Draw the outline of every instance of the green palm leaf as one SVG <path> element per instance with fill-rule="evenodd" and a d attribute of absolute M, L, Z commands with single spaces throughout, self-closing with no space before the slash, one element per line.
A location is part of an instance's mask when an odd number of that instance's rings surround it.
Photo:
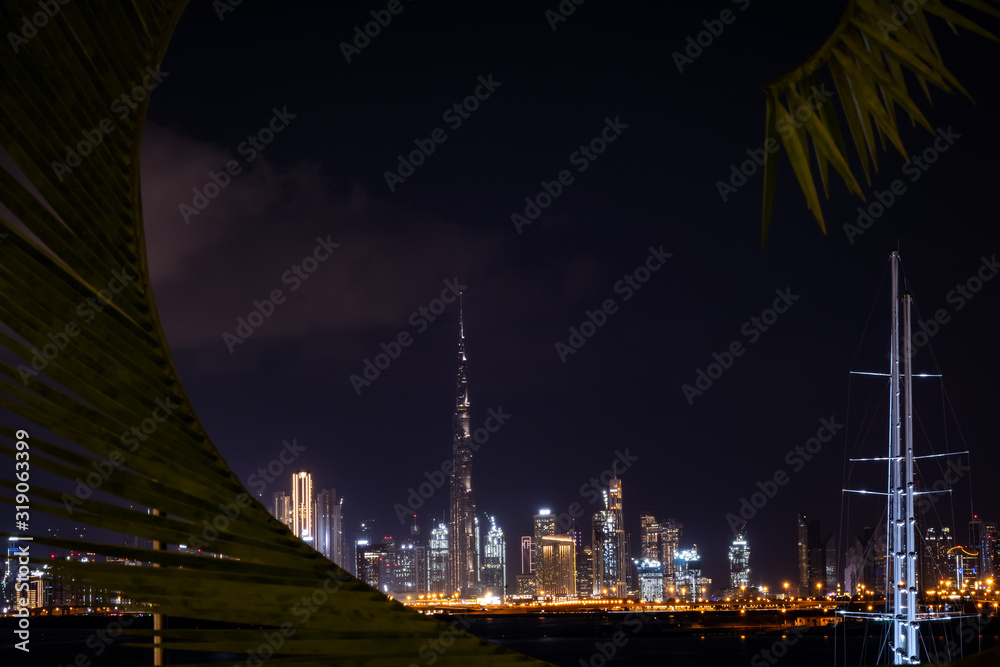
<path fill-rule="evenodd" d="M 765 86 L 768 119 L 776 105 L 780 108 L 783 100 L 792 115 L 802 108 L 803 101 L 797 90 L 815 82 L 821 72 L 826 71 L 832 79 L 866 182 L 871 183 L 870 167 L 878 171 L 876 135 L 885 150 L 885 138 L 906 158 L 907 154 L 898 130 L 897 107 L 905 112 L 913 122 L 933 132 L 931 125 L 907 90 L 905 74 L 912 75 L 930 100 L 928 82 L 947 92 L 953 88 L 970 97 L 944 64 L 926 16 L 932 15 L 944 20 L 954 29 L 959 27 L 996 41 L 996 37 L 940 0 L 926 0 L 912 4 L 913 13 L 905 16 L 911 5 L 902 10 L 891 0 L 849 0 L 846 10 L 833 33 L 815 54 L 794 70 Z M 865 199 L 846 159 L 835 111 L 823 106 L 805 122 L 824 188 L 827 193 L 827 166 L 832 163 L 851 192 Z M 805 153 L 805 161 L 796 146 L 789 147 L 788 156 L 808 205 L 824 234 L 825 228 L 809 166 L 810 142 L 800 142 Z M 772 208 L 775 173 L 774 169 L 765 169 L 762 241 L 766 239 Z M 999 0 L 955 0 L 972 8 L 994 16 L 1000 16 Z M 774 135 L 769 126 L 764 140 Z"/>
<path fill-rule="evenodd" d="M 167 544 L 203 544 L 211 556 L 36 536 L 36 543 L 151 563 L 157 567 L 51 560 L 54 570 L 102 589 L 122 591 L 139 609 L 160 614 L 285 628 L 290 632 L 280 651 L 297 665 L 328 664 L 388 665 L 415 662 L 422 647 L 452 632 L 452 627 L 407 608 L 357 580 L 299 540 L 246 491 L 212 444 L 181 385 L 165 339 L 151 290 L 144 240 L 138 157 L 148 95 L 125 117 L 110 112 L 110 104 L 144 81 L 153 82 L 185 0 L 127 0 L 123 2 L 59 4 L 59 13 L 25 43 L 0 50 L 0 143 L 35 191 L 8 170 L 0 169 L 0 201 L 15 219 L 0 218 L 0 346 L 0 408 L 28 422 L 31 468 L 66 480 L 62 489 L 30 487 L 32 511 Z M 162 630 L 154 632 L 174 649 L 241 652 L 264 641 L 245 630 Z M 461 632 L 436 664 L 468 665 L 536 662 Z M 67 153 L 106 120 L 114 125 L 77 165 L 65 164 Z M 0 454 L 13 469 L 15 428 L 0 424 Z M 37 0 L 6 1 L 5 16 L 20 18 L 38 12 Z M 15 504 L 16 481 L 0 478 L 0 501 Z M 76 497 L 72 488 L 99 470 L 93 489 Z M 145 422 L 155 425 L 151 432 L 143 426 L 141 439 L 128 433 Z M 315 608 L 304 613 L 303 600 L 312 600 Z M 268 664 L 285 664 L 289 659 L 274 658 Z"/>

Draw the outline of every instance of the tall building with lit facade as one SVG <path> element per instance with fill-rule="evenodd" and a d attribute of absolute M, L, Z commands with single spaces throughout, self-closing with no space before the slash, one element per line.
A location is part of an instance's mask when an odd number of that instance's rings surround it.
<path fill-rule="evenodd" d="M 804 596 L 809 595 L 810 585 L 809 577 L 808 526 L 808 518 L 800 513 L 797 517 L 797 556 L 800 594 Z"/>
<path fill-rule="evenodd" d="M 489 520 L 490 527 L 485 539 L 485 544 L 483 549 L 482 584 L 486 592 L 490 593 L 494 596 L 503 599 L 506 588 L 506 544 L 503 531 L 496 523 L 495 517 L 491 516 Z"/>
<path fill-rule="evenodd" d="M 613 477 L 604 495 L 606 509 L 596 512 L 593 518 L 592 536 L 594 585 L 592 594 L 596 597 L 607 597 L 624 598 L 627 593 L 627 571 L 625 533 L 623 524 L 622 493 L 621 481 Z"/>
<path fill-rule="evenodd" d="M 314 498 L 311 473 L 303 471 L 292 474 L 292 532 L 298 537 L 305 541 L 313 543 L 314 539 Z"/>
<path fill-rule="evenodd" d="M 350 540 L 345 540 L 346 553 L 344 555 L 344 560 L 350 562 L 349 571 L 358 578 L 361 578 L 357 569 L 358 558 L 365 548 L 372 544 L 376 543 L 375 523 L 373 519 L 366 519 L 358 522 L 358 530 L 354 531 Z"/>
<path fill-rule="evenodd" d="M 691 549 L 679 550 L 675 559 L 675 569 L 674 592 L 672 597 L 689 602 L 696 602 L 707 597 L 708 592 L 705 588 L 701 574 L 700 556 L 697 549 L 697 545 L 693 545 Z"/>
<path fill-rule="evenodd" d="M 827 566 L 827 561 L 836 562 L 835 551 L 832 559 L 827 557 L 832 535 L 827 539 L 823 539 L 820 522 L 816 520 L 810 520 L 804 515 L 798 515 L 797 521 L 798 533 L 798 554 L 799 562 L 800 594 L 806 596 L 823 595 L 836 589 L 835 565 Z"/>
<path fill-rule="evenodd" d="M 458 349 L 458 364 L 455 412 L 453 418 L 453 472 L 450 484 L 450 490 L 448 582 L 450 592 L 458 591 L 461 597 L 477 596 L 480 592 L 479 543 L 477 532 L 477 520 L 472 488 L 472 464 L 473 454 L 470 425 L 470 407 L 466 367 L 467 361 L 464 338 L 464 322 L 460 297 L 460 335 Z"/>
<path fill-rule="evenodd" d="M 640 514 L 640 535 L 641 545 L 640 560 L 651 560 L 662 561 L 663 557 L 662 548 L 662 527 L 653 514 L 646 512 Z"/>
<path fill-rule="evenodd" d="M 970 523 L 970 547 L 979 553 L 978 573 L 981 579 L 992 578 L 993 570 L 993 543 L 996 538 L 996 525 L 991 522 L 987 523 L 979 519 L 978 515 L 974 515 L 973 519 Z"/>
<path fill-rule="evenodd" d="M 744 524 L 729 548 L 730 580 L 730 589 L 737 590 L 750 588 L 750 548 L 746 536 L 746 525 Z"/>
<path fill-rule="evenodd" d="M 998 526 L 996 522 L 990 521 L 984 523 L 984 537 L 986 541 L 984 544 L 984 548 L 987 553 L 988 562 L 984 564 L 984 569 L 983 574 L 988 578 L 993 578 L 995 582 L 1000 579 L 997 574 L 1000 573 L 1000 534 L 998 534 Z"/>
<path fill-rule="evenodd" d="M 532 536 L 521 536 L 521 575 L 534 575 L 535 571 L 535 561 L 533 540 Z"/>
<path fill-rule="evenodd" d="M 583 596 L 592 595 L 594 586 L 593 567 L 593 550 L 591 546 L 584 546 L 578 550 L 577 565 L 577 592 Z"/>
<path fill-rule="evenodd" d="M 427 547 L 422 545 L 415 546 L 417 590 L 418 594 L 425 594 L 429 592 Z"/>
<path fill-rule="evenodd" d="M 316 532 L 315 548 L 327 558 L 333 562 L 343 566 L 345 556 L 344 551 L 342 517 L 342 507 L 343 499 L 338 499 L 334 489 L 325 489 L 316 494 L 315 512 Z"/>
<path fill-rule="evenodd" d="M 431 530 L 431 536 L 428 548 L 427 561 L 428 592 L 434 594 L 446 594 L 450 596 L 455 589 L 449 590 L 448 574 L 449 548 L 449 534 L 447 526 L 441 522 L 438 527 Z"/>
<path fill-rule="evenodd" d="M 640 599 L 644 602 L 662 602 L 664 598 L 664 590 L 663 583 L 664 577 L 662 564 L 657 560 L 644 558 L 639 562 L 637 567 Z"/>
<path fill-rule="evenodd" d="M 569 535 L 546 535 L 541 538 L 541 564 L 538 583 L 539 593 L 547 596 L 566 597 L 576 595 L 576 565 L 575 558 L 576 546 L 573 537 Z"/>
<path fill-rule="evenodd" d="M 422 549 L 418 552 L 417 546 L 411 542 L 404 542 L 395 549 L 393 553 L 394 558 L 391 563 L 392 573 L 392 580 L 391 591 L 401 595 L 410 594 L 414 600 L 417 594 L 422 593 L 419 587 L 419 576 L 418 572 L 419 556 L 423 553 Z"/>
<path fill-rule="evenodd" d="M 292 501 L 291 496 L 283 492 L 274 492 L 274 503 L 272 509 L 272 515 L 291 529 L 293 524 L 292 515 Z"/>
<path fill-rule="evenodd" d="M 674 560 L 679 549 L 680 539 L 683 528 L 683 523 L 675 519 L 667 519 L 661 526 L 661 559 L 664 569 L 664 578 L 665 582 L 672 582 L 674 577 Z"/>
<path fill-rule="evenodd" d="M 373 544 L 368 544 L 358 540 L 357 567 L 357 578 L 383 593 L 390 592 L 392 581 L 392 575 L 395 546 L 390 537 L 386 541 Z"/>
<path fill-rule="evenodd" d="M 534 549 L 533 561 L 535 569 L 536 582 L 540 587 L 541 581 L 549 575 L 544 572 L 545 564 L 542 559 L 542 538 L 548 536 L 556 534 L 556 516 L 552 514 L 549 509 L 540 509 L 538 514 L 534 516 L 533 521 L 534 533 L 532 541 L 533 551 Z"/>

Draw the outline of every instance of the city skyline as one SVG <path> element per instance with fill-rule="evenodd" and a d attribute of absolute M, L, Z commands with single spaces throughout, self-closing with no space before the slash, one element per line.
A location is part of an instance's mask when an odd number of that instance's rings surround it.
<path fill-rule="evenodd" d="M 1 590 L 25 652 L 29 633 L 42 662 L 67 663 L 47 629 L 139 619 L 153 645 L 118 641 L 123 660 L 177 663 L 183 651 L 422 660 L 424 649 L 456 636 L 443 661 L 506 660 L 502 646 L 556 664 L 667 656 L 690 639 L 719 663 L 794 645 L 804 661 L 859 642 L 913 664 L 954 635 L 920 628 L 930 613 L 992 616 L 979 648 L 1000 653 L 1000 499 L 989 471 L 1000 469 L 992 419 L 1000 393 L 1000 229 L 995 224 L 998 15 L 979 2 L 502 3 L 479 12 L 457 3 L 6 2 L 0 16 L 0 446 L 7 500 L 15 502 Z M 623 646 L 553 628 L 549 611 L 577 610 L 589 629 L 628 613 L 643 639 Z M 856 632 L 865 614 L 893 614 L 880 643 Z M 729 638 L 693 639 L 708 624 L 731 627 Z M 738 652 L 719 650 L 743 622 Z"/>
<path fill-rule="evenodd" d="M 683 523 L 672 517 L 661 524 L 652 513 L 639 513 L 638 558 L 631 558 L 633 534 L 626 529 L 621 495 L 622 484 L 617 477 L 617 462 L 607 471 L 611 476 L 591 480 L 588 492 L 601 494 L 605 508 L 589 516 L 571 511 L 560 516 L 545 508 L 533 517 L 534 534 L 523 538 L 531 541 L 531 588 L 516 584 L 519 572 L 507 573 L 506 564 L 518 560 L 507 555 L 502 529 L 497 526 L 495 516 L 484 515 L 491 523 L 480 532 L 480 523 L 472 497 L 472 454 L 479 446 L 472 434 L 462 291 L 458 293 L 458 358 L 452 445 L 452 475 L 443 476 L 449 489 L 449 508 L 439 516 L 446 516 L 447 529 L 444 584 L 432 589 L 440 592 L 461 591 L 462 598 L 483 595 L 487 530 L 495 530 L 500 539 L 493 547 L 495 562 L 497 548 L 503 549 L 504 567 L 490 581 L 502 581 L 505 594 L 543 590 L 542 581 L 553 581 L 543 554 L 543 537 L 570 534 L 581 524 L 587 524 L 588 544 L 580 543 L 574 551 L 574 562 L 583 563 L 582 552 L 584 545 L 597 553 L 591 577 L 592 595 L 611 589 L 621 597 L 641 591 L 642 566 L 646 566 L 645 580 L 652 580 L 654 568 L 659 568 L 664 598 L 669 598 L 668 589 L 675 581 L 675 570 L 680 566 L 680 578 L 688 577 L 688 560 L 698 561 L 697 578 L 712 581 L 712 577 L 702 577 L 701 557 L 696 546 L 683 552 L 679 548 Z M 855 588 L 862 579 L 875 591 L 878 567 L 870 571 L 872 561 L 870 540 L 863 556 L 854 555 L 853 546 L 838 554 L 834 530 L 820 534 L 820 521 L 798 516 L 797 578 L 787 575 L 779 577 L 800 591 L 833 592 Z M 758 586 L 751 580 L 747 534 L 749 522 L 743 522 L 735 532 L 727 557 L 728 571 L 716 573 L 718 582 L 730 581 L 729 587 L 715 587 L 717 592 Z M 275 491 L 274 516 L 286 511 L 292 531 L 301 537 L 296 518 L 317 510 L 316 501 L 309 507 L 294 500 L 298 489 L 312 488 L 311 474 L 299 472 L 292 474 L 292 498 Z M 981 572 L 992 569 L 986 560 L 994 546 L 981 549 L 973 526 L 977 519 L 970 521 L 968 546 L 977 545 Z M 395 530 L 388 527 L 375 536 L 370 526 L 362 528 L 372 545 L 388 541 Z M 424 546 L 425 589 L 430 592 L 430 539 Z M 456 563 L 465 560 L 469 578 L 464 585 L 458 583 Z M 465 550 L 457 548 L 456 530 L 463 523 L 466 527 Z M 346 569 L 356 574 L 360 566 L 345 554 Z M 481 442 L 487 442 L 490 431 L 481 429 Z M 412 514 L 414 528 L 420 523 L 420 513 Z M 870 565 L 857 566 L 852 559 L 859 558 Z M 950 537 L 951 527 L 940 526 Z M 857 577 L 852 587 L 848 582 L 851 576 Z M 465 518 L 456 523 L 456 512 Z M 307 534 L 306 542 L 315 539 Z"/>

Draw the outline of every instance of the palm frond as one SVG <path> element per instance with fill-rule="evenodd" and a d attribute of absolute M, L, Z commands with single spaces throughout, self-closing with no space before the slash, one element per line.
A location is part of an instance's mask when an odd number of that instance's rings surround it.
<path fill-rule="evenodd" d="M 144 242 L 139 159 L 142 128 L 151 91 L 171 35 L 186 4 L 184 0 L 127 0 L 103 3 L 53 3 L 59 12 L 31 34 L 0 50 L 0 143 L 24 177 L 0 168 L 0 201 L 14 216 L 0 219 L 0 407 L 28 431 L 31 471 L 44 471 L 64 481 L 59 489 L 30 485 L 31 511 L 167 544 L 199 544 L 223 558 L 35 535 L 35 542 L 149 563 L 156 567 L 51 560 L 55 572 L 89 581 L 95 587 L 122 591 L 140 610 L 159 614 L 285 628 L 280 654 L 294 656 L 295 664 L 408 665 L 429 642 L 453 633 L 451 626 L 410 610 L 354 578 L 295 537 L 243 488 L 203 429 L 174 367 L 153 299 Z M 156 630 L 168 648 L 243 652 L 249 644 L 245 630 Z M 437 663 L 471 665 L 534 661 L 461 632 Z M 38 13 L 38 0 L 9 0 L 0 14 L 4 34 L 21 34 L 21 19 Z M 0 425 L 0 456 L 13 471 L 18 432 L 12 423 Z M 0 477 L 0 501 L 16 503 L 16 480 Z"/>
<path fill-rule="evenodd" d="M 871 172 L 878 170 L 878 151 L 886 149 L 886 138 L 904 158 L 908 157 L 899 132 L 897 113 L 903 110 L 913 124 L 935 131 L 907 89 L 906 72 L 915 79 L 930 100 L 929 84 L 949 93 L 955 90 L 972 99 L 956 78 L 945 66 L 926 16 L 931 15 L 945 20 L 952 29 L 961 28 L 998 42 L 997 37 L 940 0 L 900 3 L 890 0 L 851 0 L 833 33 L 815 54 L 800 66 L 764 87 L 767 98 L 767 125 L 765 141 L 779 134 L 807 204 L 825 235 L 826 229 L 816 186 L 811 174 L 810 153 L 815 155 L 825 195 L 828 199 L 828 165 L 832 165 L 853 194 L 866 198 L 848 162 L 836 112 L 823 95 L 807 96 L 807 91 L 824 90 L 819 77 L 826 73 L 832 81 L 866 182 L 871 185 Z M 775 161 L 770 155 L 764 173 L 762 244 L 766 239 L 771 217 L 776 176 Z M 1000 18 L 999 0 L 955 0 L 978 11 Z"/>

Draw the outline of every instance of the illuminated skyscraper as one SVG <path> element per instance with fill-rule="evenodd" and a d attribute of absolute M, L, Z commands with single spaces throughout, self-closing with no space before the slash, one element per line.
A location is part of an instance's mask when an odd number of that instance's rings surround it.
<path fill-rule="evenodd" d="M 978 552 L 980 556 L 978 567 L 978 572 L 981 579 L 992 578 L 993 568 L 992 556 L 993 548 L 993 542 L 996 538 L 996 525 L 991 522 L 984 522 L 979 519 L 978 515 L 974 515 L 973 519 L 970 523 L 970 547 Z"/>
<path fill-rule="evenodd" d="M 334 489 L 326 489 L 316 494 L 316 537 L 315 548 L 326 557 L 339 565 L 344 563 L 342 513 L 343 498 L 338 500 Z"/>
<path fill-rule="evenodd" d="M 291 529 L 293 524 L 292 517 L 292 501 L 291 497 L 283 492 L 274 492 L 274 505 L 272 509 L 272 515 Z"/>
<path fill-rule="evenodd" d="M 494 596 L 503 599 L 506 588 L 506 567 L 505 557 L 506 545 L 503 531 L 496 523 L 495 517 L 489 517 L 490 528 L 487 534 L 483 551 L 484 557 L 482 572 L 482 583 L 484 588 Z"/>
<path fill-rule="evenodd" d="M 390 592 L 393 581 L 392 577 L 395 558 L 395 545 L 392 538 L 384 538 L 384 541 L 376 544 L 368 544 L 358 541 L 357 570 L 359 579 L 381 592 L 386 593 Z"/>
<path fill-rule="evenodd" d="M 534 552 L 533 556 L 534 570 L 536 577 L 536 583 L 542 588 L 540 583 L 548 574 L 544 572 L 545 565 L 542 559 L 542 537 L 556 534 L 556 518 L 549 509 L 540 509 L 538 514 L 534 516 L 534 534 L 532 542 Z"/>
<path fill-rule="evenodd" d="M 641 545 L 641 560 L 651 560 L 662 561 L 663 557 L 661 542 L 662 534 L 662 528 L 653 514 L 647 512 L 640 515 Z"/>
<path fill-rule="evenodd" d="M 650 559 L 644 559 L 639 562 L 638 567 L 639 591 L 642 602 L 662 602 L 664 593 L 663 582 L 663 567 L 659 561 Z"/>
<path fill-rule="evenodd" d="M 415 544 L 411 542 L 405 542 L 394 550 L 392 564 L 392 583 L 389 590 L 401 594 L 416 594 L 423 591 L 419 591 L 418 556 L 424 552 L 418 550 Z"/>
<path fill-rule="evenodd" d="M 820 522 L 816 520 L 808 520 L 805 515 L 798 515 L 797 521 L 798 531 L 798 546 L 800 589 L 800 595 L 807 596 L 825 594 L 833 582 L 833 591 L 836 587 L 834 568 L 827 570 L 827 541 L 822 539 Z"/>
<path fill-rule="evenodd" d="M 584 546 L 578 550 L 577 565 L 577 592 L 584 596 L 592 594 L 593 590 L 593 550 L 591 546 Z"/>
<path fill-rule="evenodd" d="M 746 527 L 744 523 L 729 549 L 730 577 L 730 588 L 735 590 L 750 588 L 750 568 L 749 564 L 750 548 L 746 539 Z"/>
<path fill-rule="evenodd" d="M 532 536 L 521 536 L 521 575 L 533 575 L 535 571 L 534 549 Z"/>
<path fill-rule="evenodd" d="M 697 545 L 693 545 L 691 549 L 682 550 L 678 551 L 675 561 L 675 589 L 673 597 L 690 602 L 697 602 L 708 591 L 702 591 L 702 582 L 700 562 Z"/>
<path fill-rule="evenodd" d="M 546 535 L 541 538 L 541 566 L 539 570 L 538 588 L 540 593 L 560 597 L 576 595 L 576 569 L 575 556 L 576 546 L 573 537 L 569 535 Z"/>
<path fill-rule="evenodd" d="M 311 474 L 304 471 L 292 474 L 292 530 L 295 535 L 305 541 L 313 542 L 315 528 L 314 523 L 314 498 Z"/>
<path fill-rule="evenodd" d="M 476 525 L 475 507 L 472 490 L 472 463 L 473 453 L 470 426 L 470 406 L 467 381 L 464 335 L 464 323 L 460 296 L 460 336 L 458 350 L 458 367 L 456 393 L 456 407 L 453 419 L 453 472 L 450 485 L 450 508 L 448 532 L 449 555 L 447 575 L 449 594 L 458 591 L 462 597 L 478 595 L 480 588 L 479 557 L 479 546 Z"/>
<path fill-rule="evenodd" d="M 661 562 L 664 572 L 664 599 L 671 597 L 666 589 L 673 586 L 675 575 L 675 559 L 679 549 L 680 539 L 683 528 L 682 522 L 674 519 L 667 519 L 661 526 Z"/>
<path fill-rule="evenodd" d="M 595 513 L 593 521 L 593 572 L 594 576 L 593 595 L 600 596 L 622 598 L 627 594 L 626 576 L 627 572 L 625 534 L 623 523 L 621 480 L 613 478 L 604 494 L 606 509 Z"/>
<path fill-rule="evenodd" d="M 797 517 L 797 550 L 799 577 L 800 594 L 803 596 L 808 596 L 810 591 L 809 566 L 809 557 L 808 520 L 806 516 L 799 514 Z"/>
<path fill-rule="evenodd" d="M 998 546 L 1000 546 L 1000 534 L 998 534 L 998 527 L 995 521 L 984 522 L 983 545 L 982 551 L 985 552 L 985 559 L 983 564 L 982 577 L 997 579 L 998 566 L 1000 566 L 1000 562 L 998 562 Z"/>
<path fill-rule="evenodd" d="M 432 593 L 443 594 L 447 592 L 449 597 L 455 590 L 448 590 L 448 583 L 447 579 L 449 551 L 449 541 L 448 528 L 442 523 L 431 531 L 431 538 L 429 543 L 427 571 L 428 583 L 428 592 Z"/>

